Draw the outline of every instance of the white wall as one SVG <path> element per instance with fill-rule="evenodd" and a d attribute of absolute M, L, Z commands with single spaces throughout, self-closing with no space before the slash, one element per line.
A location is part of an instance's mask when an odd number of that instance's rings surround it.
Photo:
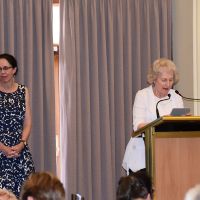
<path fill-rule="evenodd" d="M 193 63 L 194 65 L 193 58 L 194 53 L 193 48 L 193 1 L 191 0 L 173 0 L 172 9 L 173 7 L 173 53 L 174 61 L 177 66 L 178 70 L 180 74 L 180 82 L 178 83 L 176 87 L 183 96 L 190 97 L 194 97 L 193 80 L 194 82 L 193 69 Z M 193 114 L 194 112 L 194 106 L 193 102 L 184 101 L 184 103 L 186 107 L 190 107 L 192 111 Z"/>

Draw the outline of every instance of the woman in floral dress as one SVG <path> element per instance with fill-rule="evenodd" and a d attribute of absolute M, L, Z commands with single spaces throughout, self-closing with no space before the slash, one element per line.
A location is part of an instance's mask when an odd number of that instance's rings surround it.
<path fill-rule="evenodd" d="M 10 54 L 0 54 L 0 188 L 5 188 L 11 191 L 18 197 L 20 193 L 21 187 L 23 183 L 32 172 L 34 172 L 34 165 L 30 151 L 27 142 L 30 134 L 31 126 L 31 113 L 28 88 L 23 85 L 19 84 L 15 81 L 15 75 L 17 74 L 18 68 L 16 59 Z"/>

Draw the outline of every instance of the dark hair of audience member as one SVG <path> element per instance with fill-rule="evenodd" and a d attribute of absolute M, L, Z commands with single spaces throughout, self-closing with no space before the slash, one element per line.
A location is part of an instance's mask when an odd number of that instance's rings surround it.
<path fill-rule="evenodd" d="M 131 200 L 135 198 L 147 198 L 148 194 L 148 191 L 141 181 L 137 178 L 133 176 L 127 176 L 125 177 L 121 177 L 119 183 L 117 191 L 117 200 Z"/>
<path fill-rule="evenodd" d="M 134 173 L 133 171 L 129 176 L 121 177 L 119 181 L 117 192 L 117 200 L 133 200 L 139 198 L 147 199 L 148 195 L 152 198 L 153 193 L 151 179 L 144 170 L 140 170 L 140 171 Z"/>
<path fill-rule="evenodd" d="M 147 174 L 146 169 L 142 169 L 136 172 L 130 172 L 130 175 L 134 176 L 141 180 L 142 180 L 142 181 L 147 189 L 149 194 L 150 194 L 150 195 L 152 199 L 153 195 L 152 181 L 151 177 Z"/>

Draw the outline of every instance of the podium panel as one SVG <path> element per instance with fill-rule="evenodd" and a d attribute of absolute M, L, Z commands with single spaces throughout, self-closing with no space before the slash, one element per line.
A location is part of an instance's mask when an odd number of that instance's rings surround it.
<path fill-rule="evenodd" d="M 200 153 L 200 138 L 155 138 L 155 179 L 154 177 L 155 185 L 155 189 L 156 199 L 161 200 L 170 200 L 168 199 L 174 200 L 183 200 L 185 194 L 187 190 L 196 184 L 200 182 L 200 157 L 199 159 Z"/>
<path fill-rule="evenodd" d="M 200 184 L 200 121 L 200 117 L 163 117 L 158 119 L 139 130 L 133 133 L 133 137 L 143 133 L 145 134 L 146 156 L 146 164 L 147 172 L 152 176 L 153 186 L 155 191 L 154 200 L 183 200 L 185 194 L 188 190 L 190 188 L 197 184 Z"/>

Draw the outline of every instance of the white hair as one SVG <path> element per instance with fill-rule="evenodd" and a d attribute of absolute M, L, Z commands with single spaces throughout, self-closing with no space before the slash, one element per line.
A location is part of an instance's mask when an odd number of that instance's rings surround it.
<path fill-rule="evenodd" d="M 184 200 L 200 200 L 200 184 L 197 185 L 189 189 L 186 194 Z"/>

